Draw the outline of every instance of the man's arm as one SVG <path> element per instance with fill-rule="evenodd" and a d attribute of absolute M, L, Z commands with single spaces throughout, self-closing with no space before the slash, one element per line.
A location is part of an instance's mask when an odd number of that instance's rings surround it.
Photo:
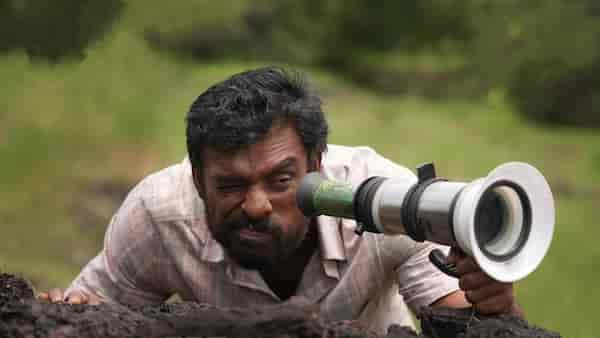
<path fill-rule="evenodd" d="M 473 305 L 466 299 L 465 292 L 461 290 L 451 293 L 439 299 L 432 304 L 432 306 L 443 306 L 453 308 L 467 308 Z M 486 313 L 490 315 L 504 313 L 511 314 L 524 319 L 524 313 L 520 305 L 516 301 L 506 310 L 497 311 L 492 308 L 480 307 L 478 310 L 477 306 L 474 306 L 476 311 L 480 313 L 485 313 L 491 310 L 491 312 Z"/>
<path fill-rule="evenodd" d="M 455 308 L 463 308 L 472 306 L 479 313 L 488 315 L 501 314 L 511 314 L 524 319 L 524 313 L 521 307 L 517 303 L 514 291 L 513 283 L 505 283 L 496 281 L 483 272 L 472 257 L 465 255 L 454 249 L 452 249 L 448 258 L 450 262 L 456 264 L 458 274 L 460 275 L 459 282 L 460 290 L 451 293 L 439 299 L 432 304 L 434 306 L 445 306 Z"/>
<path fill-rule="evenodd" d="M 148 211 L 145 207 L 142 197 L 144 191 L 143 187 L 138 186 L 127 198 L 113 218 L 106 232 L 103 250 L 87 264 L 65 292 L 56 288 L 45 294 L 39 294 L 40 298 L 52 301 L 67 301 L 71 303 L 81 303 L 116 302 L 130 304 L 141 304 L 158 303 L 165 300 L 169 296 L 166 279 L 171 272 L 163 247 Z"/>
<path fill-rule="evenodd" d="M 400 236 L 391 236 L 385 241 L 395 242 L 398 251 L 404 250 L 404 257 L 395 268 L 396 276 L 400 292 L 404 298 L 405 302 L 413 312 L 418 313 L 421 307 L 430 306 L 443 298 L 460 290 L 458 279 L 448 276 L 434 266 L 429 260 L 429 253 L 434 249 L 440 249 L 447 253 L 449 248 L 429 242 L 425 242 L 421 243 L 412 241 L 406 236 L 405 248 L 401 249 L 401 244 L 396 237 Z M 398 253 L 392 251 L 394 256 L 401 257 Z M 463 307 L 469 306 L 468 302 Z M 384 247 L 392 247 L 390 244 Z M 413 247 L 406 248 L 409 245 Z"/>

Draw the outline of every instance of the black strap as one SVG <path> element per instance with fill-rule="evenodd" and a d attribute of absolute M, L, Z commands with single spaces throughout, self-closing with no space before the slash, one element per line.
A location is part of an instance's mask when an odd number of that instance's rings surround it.
<path fill-rule="evenodd" d="M 411 187 L 407 193 L 407 195 L 403 202 L 402 209 L 402 221 L 409 236 L 414 240 L 421 242 L 426 240 L 424 231 L 424 227 L 419 226 L 418 213 L 418 206 L 421 196 L 428 186 L 436 182 L 448 180 L 441 178 L 429 178 L 424 181 L 420 181 Z"/>

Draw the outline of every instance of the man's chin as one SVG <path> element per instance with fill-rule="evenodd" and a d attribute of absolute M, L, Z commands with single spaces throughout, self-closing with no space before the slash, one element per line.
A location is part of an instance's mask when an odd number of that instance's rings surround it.
<path fill-rule="evenodd" d="M 280 251 L 275 248 L 272 242 L 261 243 L 257 243 L 253 241 L 248 241 L 238 236 L 233 236 L 224 247 L 229 256 L 240 266 L 247 269 L 264 269 L 276 264 L 278 259 L 282 256 Z"/>

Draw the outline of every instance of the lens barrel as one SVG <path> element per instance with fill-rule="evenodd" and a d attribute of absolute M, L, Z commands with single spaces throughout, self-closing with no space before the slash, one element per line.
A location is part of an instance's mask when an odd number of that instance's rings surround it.
<path fill-rule="evenodd" d="M 461 247 L 461 243 L 457 241 L 455 229 L 455 212 L 459 207 L 459 213 L 467 213 L 474 214 L 474 230 L 477 243 L 485 254 L 495 260 L 506 260 L 518 253 L 528 238 L 531 227 L 531 208 L 526 194 L 519 186 L 507 181 L 499 181 L 485 191 L 476 203 L 458 203 L 464 190 L 478 189 L 483 182 L 481 179 L 469 183 L 448 181 L 429 174 L 415 182 L 400 181 L 381 177 L 371 177 L 361 183 L 356 190 L 353 203 L 354 217 L 361 226 L 361 231 L 390 234 L 405 234 L 417 241 L 429 241 L 450 246 Z"/>

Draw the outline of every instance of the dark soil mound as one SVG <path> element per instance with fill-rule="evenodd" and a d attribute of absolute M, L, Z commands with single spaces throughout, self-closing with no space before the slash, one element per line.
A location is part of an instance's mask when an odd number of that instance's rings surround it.
<path fill-rule="evenodd" d="M 86 305 L 52 304 L 37 301 L 26 281 L 3 273 L 0 277 L 0 337 L 65 337 L 89 338 L 94 337 L 197 337 L 224 336 L 232 338 L 261 337 L 311 338 L 322 337 L 378 337 L 374 333 L 367 331 L 354 321 L 327 323 L 321 320 L 314 308 L 297 304 L 283 304 L 278 306 L 252 309 L 225 309 L 189 302 L 140 307 L 128 307 L 116 304 Z M 465 338 L 486 337 L 508 338 L 517 337 L 556 338 L 560 335 L 532 327 L 525 322 L 511 317 L 502 317 L 473 321 L 465 312 L 448 309 L 425 309 L 420 316 L 423 323 L 423 332 L 427 336 L 419 335 L 407 328 L 392 326 L 386 337 L 402 338 L 431 337 Z"/>
<path fill-rule="evenodd" d="M 0 307 L 8 303 L 17 303 L 29 299 L 33 298 L 34 295 L 32 290 L 25 280 L 8 274 L 0 274 Z"/>
<path fill-rule="evenodd" d="M 506 338 L 518 337 L 553 338 L 558 338 L 561 336 L 556 333 L 551 333 L 540 328 L 530 326 L 523 320 L 516 318 L 510 318 L 510 325 L 507 325 L 507 318 L 498 318 L 488 319 L 482 322 L 474 324 L 463 334 L 458 336 L 458 338 L 474 338 L 483 337 Z"/>
<path fill-rule="evenodd" d="M 460 310 L 444 308 L 424 308 L 419 315 L 423 333 L 428 337 L 486 338 L 515 338 L 519 337 L 538 338 L 560 338 L 559 334 L 555 333 L 530 325 L 525 321 L 517 317 L 506 315 L 489 317 L 475 316 L 471 309 L 466 309 Z"/>

